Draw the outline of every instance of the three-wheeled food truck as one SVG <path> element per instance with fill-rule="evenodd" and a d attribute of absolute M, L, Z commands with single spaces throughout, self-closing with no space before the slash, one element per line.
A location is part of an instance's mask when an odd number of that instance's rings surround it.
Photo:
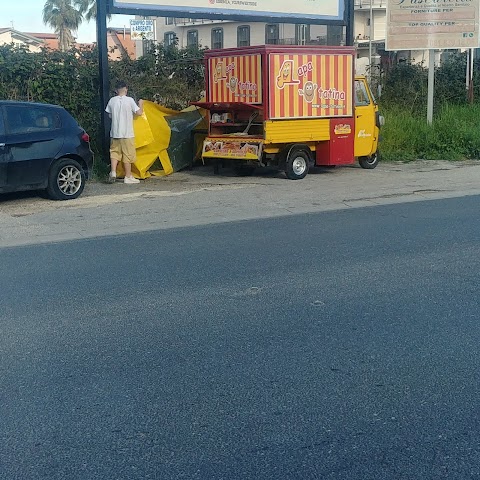
<path fill-rule="evenodd" d="M 206 51 L 206 101 L 194 103 L 208 110 L 209 130 L 203 145 L 202 159 L 232 160 L 238 173 L 249 174 L 258 166 L 275 166 L 283 170 L 290 179 L 303 179 L 311 166 L 330 166 L 351 164 L 358 160 L 363 168 L 374 169 L 378 162 L 377 151 L 380 125 L 384 123 L 365 77 L 354 77 L 355 48 L 349 47 L 298 46 L 266 45 Z"/>

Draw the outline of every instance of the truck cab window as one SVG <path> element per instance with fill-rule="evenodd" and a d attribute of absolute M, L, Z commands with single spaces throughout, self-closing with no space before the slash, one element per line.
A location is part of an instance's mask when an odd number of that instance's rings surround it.
<path fill-rule="evenodd" d="M 366 106 L 370 105 L 370 99 L 366 90 L 365 83 L 359 80 L 355 80 L 355 105 L 358 106 Z"/>

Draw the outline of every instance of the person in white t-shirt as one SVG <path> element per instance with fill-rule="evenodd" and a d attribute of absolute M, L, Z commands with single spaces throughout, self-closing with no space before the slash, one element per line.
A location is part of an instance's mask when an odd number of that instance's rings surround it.
<path fill-rule="evenodd" d="M 131 171 L 131 165 L 136 161 L 136 153 L 134 137 L 133 120 L 135 114 L 139 116 L 143 114 L 143 100 L 139 100 L 138 106 L 132 97 L 127 96 L 128 88 L 125 82 L 118 81 L 115 88 L 117 95 L 110 99 L 105 110 L 109 115 L 111 119 L 111 128 L 110 135 L 111 139 L 110 150 L 111 170 L 109 174 L 109 180 L 111 184 L 116 181 L 116 170 L 118 162 L 122 162 L 124 167 L 125 173 L 124 183 L 129 184 L 141 183 L 138 179 L 134 178 Z"/>

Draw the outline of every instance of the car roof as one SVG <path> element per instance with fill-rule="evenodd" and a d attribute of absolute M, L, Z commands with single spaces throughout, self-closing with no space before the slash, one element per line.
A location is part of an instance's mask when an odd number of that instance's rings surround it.
<path fill-rule="evenodd" d="M 63 107 L 56 105 L 46 103 L 34 102 L 23 101 L 9 100 L 0 100 L 0 106 L 3 105 L 11 105 L 15 106 L 16 105 L 21 106 L 19 105 L 32 106 L 37 106 L 46 107 L 50 108 L 63 109 Z"/>

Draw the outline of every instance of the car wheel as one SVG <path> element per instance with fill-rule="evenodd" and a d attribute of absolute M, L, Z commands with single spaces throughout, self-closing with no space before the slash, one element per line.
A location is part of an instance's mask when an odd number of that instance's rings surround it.
<path fill-rule="evenodd" d="M 359 163 L 362 168 L 367 169 L 373 169 L 378 165 L 379 161 L 379 157 L 377 152 L 376 152 L 370 156 L 359 157 Z"/>
<path fill-rule="evenodd" d="M 287 178 L 294 180 L 303 179 L 307 174 L 309 170 L 309 165 L 310 161 L 309 157 L 307 153 L 301 150 L 292 150 L 289 154 L 286 162 L 286 166 L 285 171 Z"/>
<path fill-rule="evenodd" d="M 49 173 L 47 191 L 48 196 L 54 200 L 67 200 L 77 198 L 84 190 L 86 179 L 84 171 L 79 163 L 75 160 L 66 158 L 62 158 L 55 162 L 52 166 Z"/>

